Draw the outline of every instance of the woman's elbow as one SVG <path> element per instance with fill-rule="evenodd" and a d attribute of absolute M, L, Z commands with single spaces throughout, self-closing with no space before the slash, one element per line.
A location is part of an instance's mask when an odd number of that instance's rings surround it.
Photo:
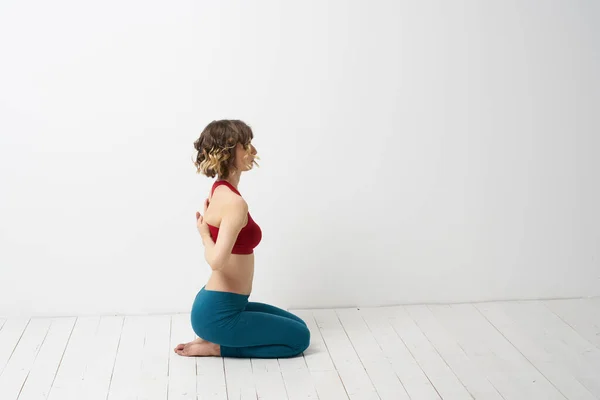
<path fill-rule="evenodd" d="M 209 263 L 209 265 L 213 271 L 221 271 L 223 269 L 224 265 L 220 263 L 217 263 L 219 264 L 212 262 L 214 263 Z"/>
<path fill-rule="evenodd" d="M 225 257 L 214 257 L 206 260 L 213 271 L 219 271 L 223 269 L 225 267 L 227 260 Z"/>

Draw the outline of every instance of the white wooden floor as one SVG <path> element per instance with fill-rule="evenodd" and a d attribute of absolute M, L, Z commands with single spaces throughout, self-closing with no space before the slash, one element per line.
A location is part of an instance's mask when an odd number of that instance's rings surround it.
<path fill-rule="evenodd" d="M 312 345 L 301 358 L 272 360 L 252 359 L 186 358 L 176 355 L 172 350 L 177 343 L 194 339 L 187 315 L 160 316 L 0 319 L 0 400 L 187 399 L 389 399 L 393 400 L 410 399 L 600 399 L 600 299 L 523 302 L 507 302 L 442 306 L 418 306 L 358 309 L 295 311 L 308 322 L 312 335 Z"/>

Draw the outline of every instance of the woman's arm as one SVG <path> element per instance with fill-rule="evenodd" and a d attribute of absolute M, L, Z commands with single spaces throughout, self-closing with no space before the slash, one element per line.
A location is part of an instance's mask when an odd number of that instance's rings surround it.
<path fill-rule="evenodd" d="M 247 203 L 239 196 L 232 197 L 224 206 L 222 210 L 223 214 L 219 228 L 219 233 L 216 244 L 213 240 L 207 225 L 202 216 L 197 213 L 197 219 L 198 229 L 201 235 L 205 250 L 205 258 L 212 270 L 220 270 L 226 265 L 238 235 L 243 226 L 245 225 L 248 211 Z"/>

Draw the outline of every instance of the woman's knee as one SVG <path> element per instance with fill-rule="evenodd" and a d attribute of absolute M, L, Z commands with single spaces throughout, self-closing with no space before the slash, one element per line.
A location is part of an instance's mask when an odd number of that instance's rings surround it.
<path fill-rule="evenodd" d="M 304 331 L 305 333 L 303 345 L 303 351 L 307 349 L 310 345 L 310 338 L 311 340 L 310 330 L 305 325 L 305 329 Z"/>
<path fill-rule="evenodd" d="M 295 355 L 299 355 L 305 351 L 310 345 L 310 338 L 311 340 L 310 330 L 305 326 L 301 329 L 299 329 L 297 337 L 294 344 Z"/>
<path fill-rule="evenodd" d="M 297 316 L 296 315 L 297 320 L 301 323 L 306 327 L 307 327 L 307 323 L 301 318 Z"/>

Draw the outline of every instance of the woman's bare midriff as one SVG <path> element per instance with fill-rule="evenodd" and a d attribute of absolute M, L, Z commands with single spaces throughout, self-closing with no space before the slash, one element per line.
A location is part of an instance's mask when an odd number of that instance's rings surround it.
<path fill-rule="evenodd" d="M 227 265 L 218 271 L 213 271 L 205 287 L 208 290 L 231 292 L 246 295 L 250 295 L 252 290 L 252 286 L 254 271 L 254 254 L 245 255 L 231 254 L 229 259 Z"/>

